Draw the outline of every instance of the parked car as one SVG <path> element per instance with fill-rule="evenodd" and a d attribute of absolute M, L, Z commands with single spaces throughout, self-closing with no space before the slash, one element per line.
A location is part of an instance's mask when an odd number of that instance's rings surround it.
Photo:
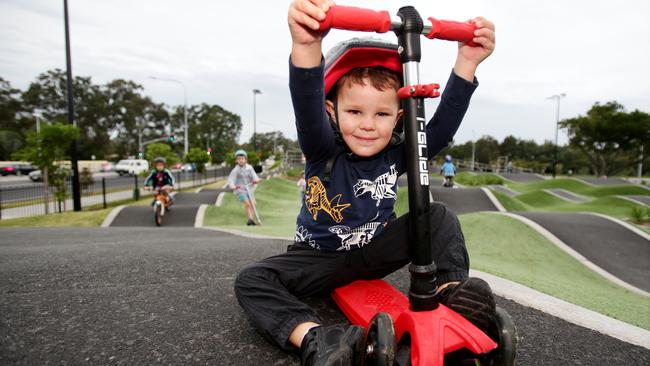
<path fill-rule="evenodd" d="M 188 163 L 181 165 L 181 171 L 186 172 L 191 172 L 196 170 L 194 164 Z"/>
<path fill-rule="evenodd" d="M 3 176 L 12 175 L 16 175 L 18 176 L 28 174 L 36 169 L 30 164 L 11 164 L 13 165 L 8 165 L 1 168 L 0 169 L 0 174 Z"/>
<path fill-rule="evenodd" d="M 149 169 L 149 165 L 147 160 L 141 159 L 123 159 L 118 162 L 115 166 L 115 170 L 120 176 L 125 175 L 137 175 L 143 172 L 147 172 Z"/>
<path fill-rule="evenodd" d="M 38 182 L 42 181 L 42 174 L 41 170 L 34 170 L 28 174 L 29 178 L 34 182 Z"/>

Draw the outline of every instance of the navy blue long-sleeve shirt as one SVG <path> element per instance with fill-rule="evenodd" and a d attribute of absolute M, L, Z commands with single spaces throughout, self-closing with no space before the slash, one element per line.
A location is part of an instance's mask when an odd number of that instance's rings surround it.
<path fill-rule="evenodd" d="M 378 235 L 392 216 L 397 194 L 397 177 L 406 171 L 404 144 L 388 148 L 370 158 L 356 158 L 343 153 L 344 147 L 337 143 L 325 107 L 324 76 L 324 63 L 317 67 L 305 69 L 290 65 L 289 83 L 296 122 L 299 143 L 306 158 L 305 173 L 307 186 L 301 210 L 297 219 L 297 228 L 294 241 L 307 243 L 317 249 L 327 251 L 354 250 L 371 243 L 373 237 Z M 440 103 L 433 117 L 426 126 L 428 158 L 432 158 L 452 141 L 468 107 L 472 95 L 478 84 L 475 78 L 473 82 L 466 81 L 452 72 L 442 95 Z M 328 185 L 323 181 L 326 162 L 337 156 Z"/>

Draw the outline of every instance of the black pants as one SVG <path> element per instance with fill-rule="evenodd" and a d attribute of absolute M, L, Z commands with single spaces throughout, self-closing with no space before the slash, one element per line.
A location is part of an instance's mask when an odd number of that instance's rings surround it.
<path fill-rule="evenodd" d="M 317 314 L 299 298 L 328 295 L 335 289 L 357 280 L 380 279 L 410 263 L 407 246 L 409 214 L 405 214 L 389 224 L 383 232 L 372 240 L 370 244 L 358 250 L 346 252 L 327 252 L 316 250 L 307 244 L 297 243 L 289 246 L 286 253 L 271 257 L 247 266 L 241 270 L 235 282 L 235 292 L 239 303 L 249 316 L 251 321 L 265 337 L 285 350 L 290 351 L 295 349 L 288 341 L 289 336 L 296 326 L 305 322 L 322 323 Z M 435 203 L 431 205 L 431 242 L 434 260 L 438 268 L 437 279 L 439 284 L 464 279 L 468 277 L 469 260 L 459 222 L 455 214 L 443 204 Z"/>

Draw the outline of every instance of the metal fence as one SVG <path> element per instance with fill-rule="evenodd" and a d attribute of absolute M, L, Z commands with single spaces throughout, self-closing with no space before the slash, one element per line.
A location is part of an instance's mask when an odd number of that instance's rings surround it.
<path fill-rule="evenodd" d="M 24 183 L 4 186 L 0 186 L 0 219 L 5 219 L 59 213 L 73 210 L 72 191 L 71 181 L 66 181 L 62 186 L 56 187 L 51 185 L 47 191 L 42 183 Z M 146 194 L 142 189 L 145 177 L 141 176 L 117 176 L 94 179 L 86 184 L 81 183 L 81 200 L 82 210 L 93 210 L 105 208 L 110 204 L 115 202 L 137 199 Z M 228 168 L 222 167 L 208 169 L 202 174 L 192 171 L 172 171 L 176 181 L 176 190 L 186 189 L 216 182 L 217 180 L 225 178 L 229 173 Z"/>

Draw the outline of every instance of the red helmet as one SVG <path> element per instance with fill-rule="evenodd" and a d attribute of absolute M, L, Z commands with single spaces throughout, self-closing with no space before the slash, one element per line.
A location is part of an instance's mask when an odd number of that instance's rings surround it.
<path fill-rule="evenodd" d="M 325 93 L 327 94 L 342 76 L 352 69 L 360 67 L 366 67 L 381 66 L 402 75 L 402 66 L 397 49 L 397 45 L 379 39 L 363 38 L 354 38 L 337 44 L 329 51 L 326 57 L 324 80 L 325 80 Z"/>

